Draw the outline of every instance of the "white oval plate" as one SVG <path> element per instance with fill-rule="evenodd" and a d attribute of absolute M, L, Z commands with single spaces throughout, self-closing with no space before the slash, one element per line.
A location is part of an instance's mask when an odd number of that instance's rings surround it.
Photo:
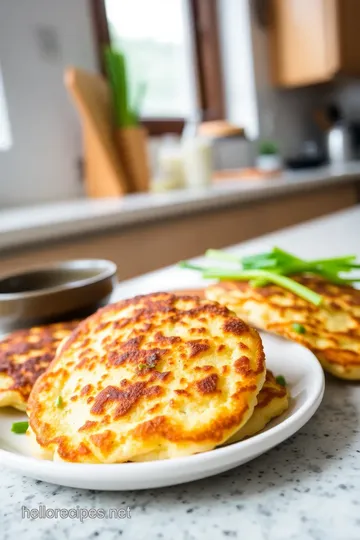
<path fill-rule="evenodd" d="M 79 464 L 45 461 L 31 457 L 28 446 L 28 438 L 24 435 L 16 435 L 11 432 L 12 422 L 26 420 L 26 415 L 8 408 L 0 410 L 0 463 L 26 476 L 63 486 L 101 490 L 128 490 L 154 488 L 178 484 L 203 478 L 223 472 L 249 461 L 277 445 L 298 431 L 313 415 L 319 406 L 324 392 L 324 376 L 321 366 L 313 354 L 305 348 L 297 344 L 269 334 L 262 334 L 268 367 L 277 375 L 282 374 L 286 379 L 291 395 L 290 407 L 284 414 L 272 422 L 260 433 L 246 440 L 207 452 L 186 457 L 144 463 L 104 464 Z"/>

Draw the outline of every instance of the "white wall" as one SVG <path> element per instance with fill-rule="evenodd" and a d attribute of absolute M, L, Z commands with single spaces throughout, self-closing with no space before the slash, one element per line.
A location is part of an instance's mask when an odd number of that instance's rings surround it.
<path fill-rule="evenodd" d="M 4 151 L 9 149 L 11 145 L 11 135 L 8 114 L 7 106 L 4 89 L 1 68 L 0 64 L 0 151 Z"/>
<path fill-rule="evenodd" d="M 284 91 L 274 88 L 271 82 L 268 40 L 266 30 L 260 27 L 254 15 L 252 0 L 218 0 L 220 41 L 225 83 L 226 111 L 228 119 L 245 128 L 250 138 L 275 138 L 280 144 L 282 152 L 286 155 L 297 151 L 305 139 L 320 137 L 313 121 L 313 111 L 322 98 L 324 90 L 322 87 L 315 87 Z"/>
<path fill-rule="evenodd" d="M 257 108 L 255 92 L 254 63 L 252 53 L 252 37 L 250 23 L 250 13 L 248 0 L 218 0 L 218 13 L 219 37 L 224 83 L 225 104 L 227 117 L 231 122 L 244 127 L 248 136 L 252 139 L 257 137 L 259 130 Z"/>
<path fill-rule="evenodd" d="M 0 60 L 10 121 L 13 144 L 9 151 L 0 151 L 0 207 L 77 197 L 82 191 L 78 170 L 77 160 L 82 155 L 81 128 L 76 113 L 63 85 L 63 70 L 68 65 L 74 65 L 88 69 L 95 69 L 96 61 L 91 21 L 87 0 L 1 0 L 0 5 Z"/>

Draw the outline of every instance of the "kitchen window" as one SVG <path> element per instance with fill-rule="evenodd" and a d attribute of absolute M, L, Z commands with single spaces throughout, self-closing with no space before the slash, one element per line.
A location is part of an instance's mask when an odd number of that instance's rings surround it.
<path fill-rule="evenodd" d="M 130 74 L 130 83 L 133 87 L 145 82 L 146 91 L 142 112 L 142 119 L 151 134 L 160 134 L 166 132 L 180 133 L 186 120 L 196 115 L 205 120 L 219 119 L 224 117 L 222 81 L 218 40 L 216 0 L 93 0 L 93 10 L 96 33 L 98 38 L 100 63 L 103 69 L 103 47 L 110 43 L 125 52 Z"/>

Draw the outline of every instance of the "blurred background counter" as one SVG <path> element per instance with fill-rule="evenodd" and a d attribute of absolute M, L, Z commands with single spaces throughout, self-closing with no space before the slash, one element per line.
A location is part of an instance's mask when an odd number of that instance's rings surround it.
<path fill-rule="evenodd" d="M 119 199 L 84 199 L 5 210 L 0 215 L 1 274 L 20 270 L 25 267 L 68 258 L 95 257 L 114 259 L 119 268 L 119 279 L 125 279 L 197 255 L 210 247 L 217 248 L 236 243 L 288 226 L 358 204 L 360 200 L 360 162 L 352 162 L 343 165 L 323 167 L 299 172 L 285 172 L 267 179 L 222 179 L 207 188 L 156 193 L 131 194 Z"/>

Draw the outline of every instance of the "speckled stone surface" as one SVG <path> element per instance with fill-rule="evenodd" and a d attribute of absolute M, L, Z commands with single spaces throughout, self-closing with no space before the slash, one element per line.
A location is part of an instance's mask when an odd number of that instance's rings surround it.
<path fill-rule="evenodd" d="M 25 478 L 5 470 L 1 470 L 0 536 L 3 540 L 26 539 L 86 540 L 94 538 L 140 540 L 144 539 L 209 540 L 238 538 L 245 540 L 359 540 L 360 536 L 360 386 L 335 381 L 329 377 L 323 402 L 313 419 L 293 437 L 273 450 L 244 466 L 215 477 L 175 487 L 137 492 L 102 492 L 68 489 Z M 22 519 L 20 507 L 37 508 L 41 503 L 50 508 L 92 507 L 108 509 L 114 507 L 131 509 L 131 519 L 87 519 L 82 523 L 76 519 Z"/>

